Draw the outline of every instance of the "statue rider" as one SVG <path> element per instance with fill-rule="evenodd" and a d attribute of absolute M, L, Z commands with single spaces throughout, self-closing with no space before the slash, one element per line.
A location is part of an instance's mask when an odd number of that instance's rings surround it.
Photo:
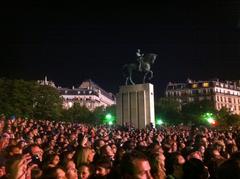
<path fill-rule="evenodd" d="M 139 48 L 136 53 L 137 57 L 137 60 L 139 64 L 138 65 L 138 71 L 140 71 L 141 73 L 142 69 L 142 65 L 141 67 L 144 55 L 143 52 L 141 55 L 141 51 Z"/>

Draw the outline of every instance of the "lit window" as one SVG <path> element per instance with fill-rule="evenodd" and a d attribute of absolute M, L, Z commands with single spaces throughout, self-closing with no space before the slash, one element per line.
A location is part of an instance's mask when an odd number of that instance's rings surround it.
<path fill-rule="evenodd" d="M 192 87 L 193 88 L 197 88 L 199 86 L 197 84 L 193 84 Z"/>
<path fill-rule="evenodd" d="M 208 82 L 204 82 L 206 83 L 203 83 L 203 87 L 209 87 L 209 83 Z"/>

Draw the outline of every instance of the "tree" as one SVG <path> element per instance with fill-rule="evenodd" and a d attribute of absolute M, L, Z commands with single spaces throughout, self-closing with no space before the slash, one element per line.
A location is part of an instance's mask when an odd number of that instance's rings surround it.
<path fill-rule="evenodd" d="M 189 121 L 189 123 L 202 124 L 204 124 L 204 121 L 201 119 L 203 114 L 207 113 L 211 113 L 216 114 L 216 110 L 215 110 L 213 101 L 207 100 L 203 100 L 201 101 L 195 101 L 182 106 L 182 114 L 186 121 Z"/>
<path fill-rule="evenodd" d="M 65 111 L 65 115 L 64 115 L 66 120 L 68 120 L 72 122 L 90 123 L 92 123 L 88 120 L 92 119 L 93 115 L 91 111 L 88 110 L 90 109 L 86 108 L 88 107 L 82 106 L 78 103 L 74 103 L 74 105 L 72 107 Z"/>
<path fill-rule="evenodd" d="M 182 122 L 181 120 L 180 105 L 177 101 L 171 98 L 167 98 L 163 97 L 165 98 L 160 98 L 159 100 L 155 102 L 155 110 L 156 118 L 161 118 L 165 124 L 166 123 L 173 124 L 177 124 Z"/>
<path fill-rule="evenodd" d="M 32 96 L 33 98 L 33 108 L 34 117 L 38 119 L 52 119 L 56 120 L 60 118 L 61 117 L 62 105 L 62 100 L 58 91 L 53 87 L 49 86 L 37 85 L 33 92 Z"/>
<path fill-rule="evenodd" d="M 32 91 L 32 87 L 37 84 L 32 82 L 28 82 L 23 80 L 13 80 L 1 79 L 0 82 L 0 106 L 1 112 L 6 114 L 6 116 L 14 115 L 27 117 L 31 117 L 33 114 L 33 108 L 31 100 L 32 100 L 32 95 L 31 97 Z"/>
<path fill-rule="evenodd" d="M 105 108 L 102 106 L 95 108 L 95 110 L 93 112 L 93 117 L 92 121 L 93 119 L 92 123 L 97 125 L 102 124 L 102 121 L 104 117 L 105 113 Z"/>
<path fill-rule="evenodd" d="M 220 125 L 224 126 L 235 125 L 239 125 L 240 123 L 240 116 L 235 114 L 231 114 L 231 111 L 228 109 L 224 107 L 220 109 L 217 114 L 219 123 L 220 123 Z"/>
<path fill-rule="evenodd" d="M 110 106 L 105 107 L 103 106 L 98 107 L 93 111 L 93 115 L 92 122 L 94 124 L 103 124 L 105 119 L 105 117 L 107 114 L 111 114 L 114 118 L 115 121 L 116 117 L 116 105 L 112 105 Z"/>

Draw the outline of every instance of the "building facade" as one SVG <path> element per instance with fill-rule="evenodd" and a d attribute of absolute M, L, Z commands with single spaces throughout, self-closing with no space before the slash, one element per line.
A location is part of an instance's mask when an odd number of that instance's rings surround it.
<path fill-rule="evenodd" d="M 165 93 L 166 97 L 175 99 L 182 105 L 186 104 L 190 102 L 205 100 L 210 100 L 214 102 L 215 109 L 219 110 L 224 107 L 228 109 L 234 114 L 240 114 L 240 81 L 219 81 L 218 79 L 206 81 L 196 81 L 190 80 L 188 79 L 186 83 L 175 83 L 169 82 L 166 89 Z"/>
<path fill-rule="evenodd" d="M 74 103 L 78 103 L 82 106 L 86 106 L 89 110 L 93 111 L 95 108 L 100 107 L 104 107 L 104 108 L 108 106 L 115 105 L 116 103 L 116 97 L 111 93 L 107 92 L 104 90 L 91 80 L 87 80 L 82 82 L 80 86 L 78 88 L 72 87 L 73 88 L 68 88 L 56 87 L 54 83 L 55 82 L 50 81 L 49 82 L 45 76 L 45 79 L 41 81 L 38 81 L 39 84 L 44 85 L 49 85 L 56 88 L 59 92 L 61 96 L 63 99 L 63 108 L 68 109 L 72 107 Z"/>

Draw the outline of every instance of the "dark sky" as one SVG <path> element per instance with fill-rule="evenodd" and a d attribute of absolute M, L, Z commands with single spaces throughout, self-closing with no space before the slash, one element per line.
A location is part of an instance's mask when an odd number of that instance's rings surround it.
<path fill-rule="evenodd" d="M 141 49 L 144 53 L 158 53 L 158 58 L 153 67 L 154 78 L 151 82 L 155 85 L 155 94 L 162 95 L 168 81 L 179 82 L 185 82 L 187 78 L 198 80 L 205 80 L 215 78 L 230 80 L 240 79 L 240 2 L 236 1 L 214 1 L 190 4 L 188 3 L 136 4 L 88 4 L 63 4 L 59 6 L 47 4 L 15 4 L 1 7 L 1 16 L 0 39 L 1 47 L 0 60 L 0 77 L 34 80 L 42 79 L 46 75 L 58 85 L 64 87 L 78 86 L 85 79 L 90 78 L 106 90 L 116 93 L 120 85 L 125 84 L 121 71 L 123 65 L 136 60 L 135 53 L 137 49 Z"/>

